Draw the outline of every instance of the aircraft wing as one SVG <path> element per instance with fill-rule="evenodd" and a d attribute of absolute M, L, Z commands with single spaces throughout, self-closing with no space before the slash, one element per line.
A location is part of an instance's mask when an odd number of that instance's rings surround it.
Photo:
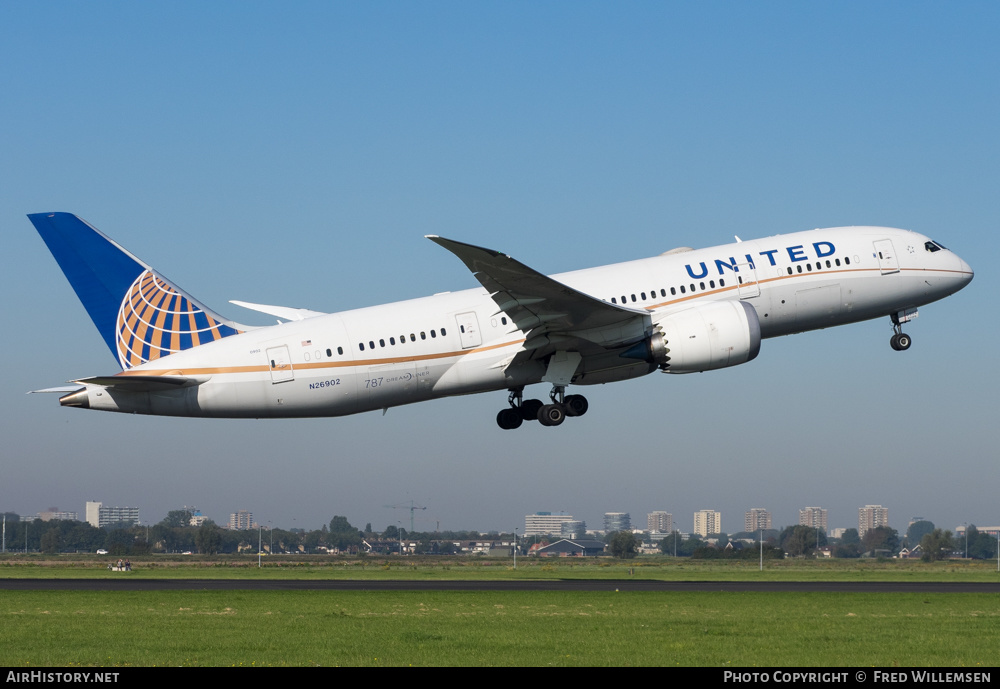
<path fill-rule="evenodd" d="M 432 235 L 427 238 L 450 251 L 462 260 L 480 282 L 490 293 L 500 312 L 506 313 L 520 330 L 526 333 L 525 349 L 544 349 L 546 353 L 562 348 L 588 343 L 602 349 L 611 349 L 638 342 L 653 328 L 649 312 L 612 304 L 580 292 L 525 265 L 507 255 L 488 249 Z"/>

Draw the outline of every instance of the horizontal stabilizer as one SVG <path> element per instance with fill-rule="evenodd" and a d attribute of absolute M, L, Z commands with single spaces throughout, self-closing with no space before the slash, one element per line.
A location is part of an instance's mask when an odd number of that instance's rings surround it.
<path fill-rule="evenodd" d="M 230 303 L 241 307 L 271 315 L 291 321 L 297 321 L 328 314 L 321 312 L 300 308 L 266 305 L 258 304 L 234 300 L 230 300 Z"/>
<path fill-rule="evenodd" d="M 127 392 L 151 392 L 169 390 L 195 386 L 207 381 L 208 377 L 199 378 L 174 376 L 116 375 L 118 376 L 99 376 L 80 379 L 73 382 L 85 385 L 94 385 L 121 390 Z"/>
<path fill-rule="evenodd" d="M 30 391 L 26 394 L 47 393 L 58 393 L 65 394 L 70 392 L 74 392 L 81 389 L 78 385 L 72 385 L 70 386 L 62 386 Z"/>

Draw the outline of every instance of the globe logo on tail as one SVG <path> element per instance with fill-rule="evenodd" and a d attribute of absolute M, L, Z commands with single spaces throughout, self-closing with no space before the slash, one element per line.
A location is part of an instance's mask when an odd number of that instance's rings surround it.
<path fill-rule="evenodd" d="M 234 334 L 238 331 L 206 313 L 198 304 L 165 280 L 147 269 L 137 277 L 123 299 L 117 319 L 116 327 L 118 359 L 123 369 L 129 369 L 156 359 Z"/>

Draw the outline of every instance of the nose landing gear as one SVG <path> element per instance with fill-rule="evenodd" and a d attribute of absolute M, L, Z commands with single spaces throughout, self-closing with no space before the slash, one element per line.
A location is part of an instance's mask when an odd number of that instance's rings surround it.
<path fill-rule="evenodd" d="M 901 312 L 901 314 L 893 314 L 891 318 L 893 325 L 894 334 L 890 340 L 890 345 L 894 351 L 905 351 L 912 345 L 912 338 L 908 335 L 902 332 L 902 323 L 908 321 L 917 315 L 915 309 L 912 314 L 905 312 Z"/>
<path fill-rule="evenodd" d="M 912 342 L 911 337 L 899 331 L 890 338 L 890 345 L 894 351 L 905 351 L 911 346 Z"/>

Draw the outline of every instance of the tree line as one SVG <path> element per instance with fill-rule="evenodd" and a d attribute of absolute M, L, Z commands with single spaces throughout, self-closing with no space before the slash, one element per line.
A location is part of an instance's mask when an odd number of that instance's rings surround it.
<path fill-rule="evenodd" d="M 513 539 L 513 534 L 469 531 L 411 532 L 392 524 L 377 533 L 368 522 L 363 530 L 352 526 L 345 516 L 335 516 L 319 529 L 306 531 L 269 528 L 234 530 L 223 528 L 208 519 L 198 526 L 190 526 L 191 512 L 176 509 L 154 526 L 119 524 L 96 528 L 85 522 L 62 520 L 22 522 L 15 513 L 7 513 L 5 540 L 7 550 L 50 553 L 107 551 L 117 556 L 156 553 L 230 554 L 261 551 L 275 553 L 359 552 L 366 549 L 364 543 L 382 545 L 405 542 L 410 553 L 447 555 L 457 551 L 452 543 L 461 541 Z M 760 547 L 755 542 L 763 534 L 765 558 L 815 556 L 818 549 L 830 547 L 833 558 L 856 558 L 865 555 L 895 556 L 903 546 L 912 549 L 919 545 L 921 558 L 929 562 L 967 553 L 971 559 L 993 559 L 997 557 L 997 539 L 969 525 L 966 538 L 936 528 L 932 522 L 922 520 L 912 523 L 903 537 L 889 527 L 870 528 L 861 539 L 856 529 L 847 529 L 840 539 L 830 539 L 820 530 L 803 525 L 789 526 L 782 530 L 712 534 L 716 546 L 694 534 L 685 538 L 676 530 L 658 542 L 661 553 L 703 559 L 760 557 Z M 621 559 L 636 556 L 642 539 L 631 532 L 614 532 L 604 536 L 610 554 Z M 536 542 L 548 542 L 558 537 L 519 538 L 522 553 Z"/>
<path fill-rule="evenodd" d="M 448 554 L 455 551 L 450 542 L 470 540 L 497 540 L 505 536 L 496 532 L 482 534 L 476 531 L 409 532 L 392 524 L 380 532 L 373 531 L 370 523 L 363 529 L 355 528 L 344 516 L 334 516 L 329 523 L 316 530 L 291 530 L 265 527 L 242 530 L 225 529 L 209 519 L 197 526 L 189 525 L 193 514 L 184 510 L 174 510 L 156 525 L 145 526 L 122 523 L 97 528 L 86 522 L 67 520 L 44 520 L 21 521 L 16 513 L 6 513 L 5 549 L 10 552 L 22 551 L 47 553 L 108 551 L 111 555 L 139 555 L 153 553 L 191 553 L 207 554 L 251 552 L 256 553 L 259 545 L 263 552 L 286 553 L 359 552 L 368 543 L 405 541 L 416 543 L 415 552 Z"/>

